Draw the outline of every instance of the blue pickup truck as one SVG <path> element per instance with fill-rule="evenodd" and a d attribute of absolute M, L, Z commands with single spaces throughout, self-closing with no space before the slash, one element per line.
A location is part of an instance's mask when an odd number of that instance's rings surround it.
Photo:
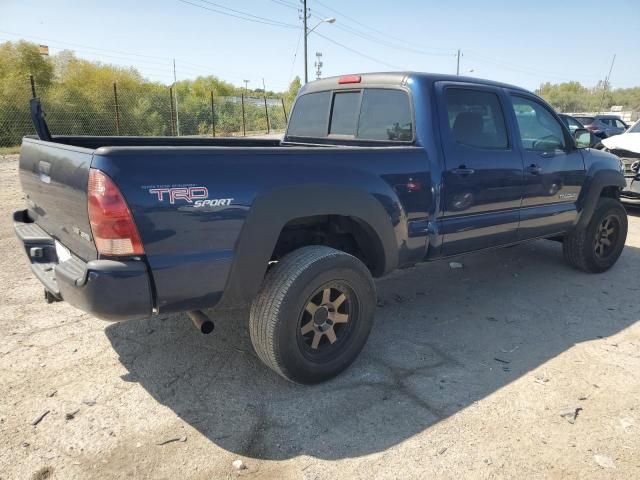
<path fill-rule="evenodd" d="M 617 156 L 588 148 L 590 133 L 580 129 L 572 134 L 545 101 L 519 87 L 471 78 L 419 73 L 374 73 L 322 79 L 304 86 L 299 93 L 283 140 L 245 139 L 51 136 L 37 101 L 31 107 L 38 135 L 24 138 L 20 157 L 20 178 L 28 208 L 14 213 L 15 230 L 49 301 L 62 300 L 104 319 L 118 321 L 171 312 L 186 312 L 204 333 L 214 328 L 203 308 L 250 305 L 249 332 L 256 351 L 265 364 L 287 379 L 299 383 L 318 383 L 343 371 L 360 353 L 372 328 L 377 299 L 373 278 L 410 265 L 541 238 L 562 241 L 566 261 L 585 272 L 604 272 L 614 264 L 624 248 L 628 217 L 618 198 L 625 181 Z"/>

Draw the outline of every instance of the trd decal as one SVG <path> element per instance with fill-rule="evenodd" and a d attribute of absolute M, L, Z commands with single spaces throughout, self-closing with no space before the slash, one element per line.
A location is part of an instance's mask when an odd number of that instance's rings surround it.
<path fill-rule="evenodd" d="M 231 205 L 233 198 L 224 198 L 210 199 L 207 187 L 191 184 L 183 185 L 150 185 L 141 187 L 147 190 L 149 194 L 154 195 L 158 201 L 163 203 L 168 201 L 171 204 L 182 204 L 186 206 L 193 206 L 194 208 L 211 207 L 221 207 Z"/>
<path fill-rule="evenodd" d="M 177 200 L 183 200 L 189 203 L 193 203 L 194 200 L 203 199 L 208 199 L 208 188 L 201 186 L 190 186 L 188 187 L 167 187 L 151 188 L 147 191 L 152 195 L 156 195 L 159 201 L 164 202 L 167 198 L 170 204 L 175 204 Z"/>

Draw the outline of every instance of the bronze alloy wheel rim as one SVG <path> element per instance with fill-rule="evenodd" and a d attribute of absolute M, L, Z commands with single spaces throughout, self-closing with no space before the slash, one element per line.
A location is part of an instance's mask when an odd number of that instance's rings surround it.
<path fill-rule="evenodd" d="M 606 259 L 613 251 L 617 244 L 620 228 L 619 221 L 617 217 L 613 215 L 609 215 L 602 220 L 597 229 L 594 243 L 595 255 L 600 259 Z"/>
<path fill-rule="evenodd" d="M 357 304 L 355 300 L 355 293 L 345 285 L 335 283 L 326 285 L 317 290 L 308 300 L 300 316 L 298 324 L 298 342 L 305 356 L 312 360 L 320 360 L 332 357 L 340 351 L 346 344 L 353 331 L 353 327 L 357 317 Z"/>

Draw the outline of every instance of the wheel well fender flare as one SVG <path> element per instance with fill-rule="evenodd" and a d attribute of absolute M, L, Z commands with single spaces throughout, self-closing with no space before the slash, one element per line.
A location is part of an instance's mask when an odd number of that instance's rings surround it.
<path fill-rule="evenodd" d="M 318 186 L 303 185 L 277 188 L 260 195 L 253 202 L 236 243 L 234 258 L 224 292 L 220 304 L 226 307 L 246 305 L 253 299 L 259 289 L 267 269 L 268 264 L 281 232 L 287 223 L 295 219 L 319 215 L 337 215 L 350 217 L 367 227 L 367 231 L 375 235 L 373 241 L 378 242 L 381 249 L 384 264 L 380 273 L 386 273 L 395 269 L 398 264 L 398 242 L 390 215 L 379 200 L 367 192 L 344 186 Z"/>
<path fill-rule="evenodd" d="M 626 184 L 624 176 L 621 172 L 608 168 L 602 168 L 596 163 L 591 167 L 587 173 L 587 179 L 580 197 L 578 201 L 579 216 L 576 228 L 585 228 L 588 224 L 604 189 L 608 187 L 613 187 L 621 189 L 625 187 Z"/>

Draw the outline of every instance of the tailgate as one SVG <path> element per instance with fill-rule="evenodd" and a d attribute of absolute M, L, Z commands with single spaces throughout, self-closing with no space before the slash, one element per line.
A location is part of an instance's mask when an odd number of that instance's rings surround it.
<path fill-rule="evenodd" d="M 93 155 L 93 150 L 29 138 L 25 138 L 22 143 L 19 166 L 21 183 L 29 211 L 30 218 L 51 236 L 80 258 L 87 261 L 97 259 L 97 252 L 92 238 L 87 209 L 87 190 L 89 170 Z"/>

